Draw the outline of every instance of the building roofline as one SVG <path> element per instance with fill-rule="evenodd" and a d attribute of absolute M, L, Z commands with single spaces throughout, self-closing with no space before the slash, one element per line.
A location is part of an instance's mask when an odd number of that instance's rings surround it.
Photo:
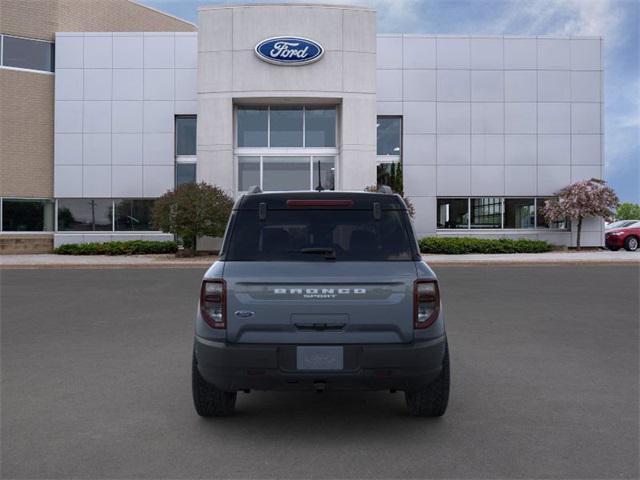
<path fill-rule="evenodd" d="M 376 37 L 401 38 L 399 37 L 412 38 L 448 38 L 471 39 L 492 39 L 496 38 L 513 39 L 549 39 L 553 40 L 562 39 L 585 40 L 603 40 L 604 36 L 582 35 L 538 35 L 524 34 L 520 35 L 516 34 L 461 34 L 444 34 L 422 33 L 376 33 Z"/>
<path fill-rule="evenodd" d="M 212 10 L 234 8 L 240 7 L 240 8 L 273 6 L 280 7 L 317 7 L 356 10 L 360 10 L 376 12 L 375 8 L 368 7 L 363 5 L 323 3 L 296 3 L 284 2 L 272 3 L 263 2 L 259 3 L 236 3 L 212 5 L 203 5 L 198 7 L 198 11 L 205 10 Z"/>
<path fill-rule="evenodd" d="M 198 29 L 197 24 L 184 19 L 149 6 L 141 3 L 139 0 L 128 0 L 129 2 L 149 10 L 163 15 L 165 16 L 192 26 L 197 31 Z"/>

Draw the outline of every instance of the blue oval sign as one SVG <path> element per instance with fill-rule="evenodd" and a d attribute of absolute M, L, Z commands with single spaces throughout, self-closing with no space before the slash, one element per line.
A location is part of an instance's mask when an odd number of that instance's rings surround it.
<path fill-rule="evenodd" d="M 315 62 L 321 58 L 324 52 L 323 47 L 318 43 L 312 40 L 300 37 L 272 37 L 264 40 L 256 45 L 255 52 L 260 59 L 269 63 L 280 65 L 304 65 Z"/>

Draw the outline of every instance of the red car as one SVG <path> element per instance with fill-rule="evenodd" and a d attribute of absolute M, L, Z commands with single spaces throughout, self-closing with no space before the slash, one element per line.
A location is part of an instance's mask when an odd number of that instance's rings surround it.
<path fill-rule="evenodd" d="M 616 228 L 606 231 L 605 236 L 605 244 L 608 249 L 616 251 L 623 247 L 629 251 L 636 251 L 640 245 L 640 221 L 626 227 L 620 228 Z"/>

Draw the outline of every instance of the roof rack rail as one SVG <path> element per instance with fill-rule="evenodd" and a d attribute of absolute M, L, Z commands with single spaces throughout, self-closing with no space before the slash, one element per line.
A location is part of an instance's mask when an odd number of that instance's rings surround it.
<path fill-rule="evenodd" d="M 248 194 L 254 194 L 263 193 L 261 188 L 257 185 L 252 185 L 254 186 L 250 186 L 247 191 Z"/>
<path fill-rule="evenodd" d="M 393 194 L 393 192 L 391 188 L 389 186 L 385 185 L 380 185 L 377 190 L 378 193 L 385 194 Z"/>

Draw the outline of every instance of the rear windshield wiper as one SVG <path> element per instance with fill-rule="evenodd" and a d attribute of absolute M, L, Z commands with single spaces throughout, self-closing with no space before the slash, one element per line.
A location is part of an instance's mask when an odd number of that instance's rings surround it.
<path fill-rule="evenodd" d="M 331 260 L 335 260 L 336 258 L 335 252 L 333 248 L 325 247 L 309 247 L 307 248 L 303 248 L 297 251 L 298 253 L 311 254 L 324 254 L 326 259 Z"/>

